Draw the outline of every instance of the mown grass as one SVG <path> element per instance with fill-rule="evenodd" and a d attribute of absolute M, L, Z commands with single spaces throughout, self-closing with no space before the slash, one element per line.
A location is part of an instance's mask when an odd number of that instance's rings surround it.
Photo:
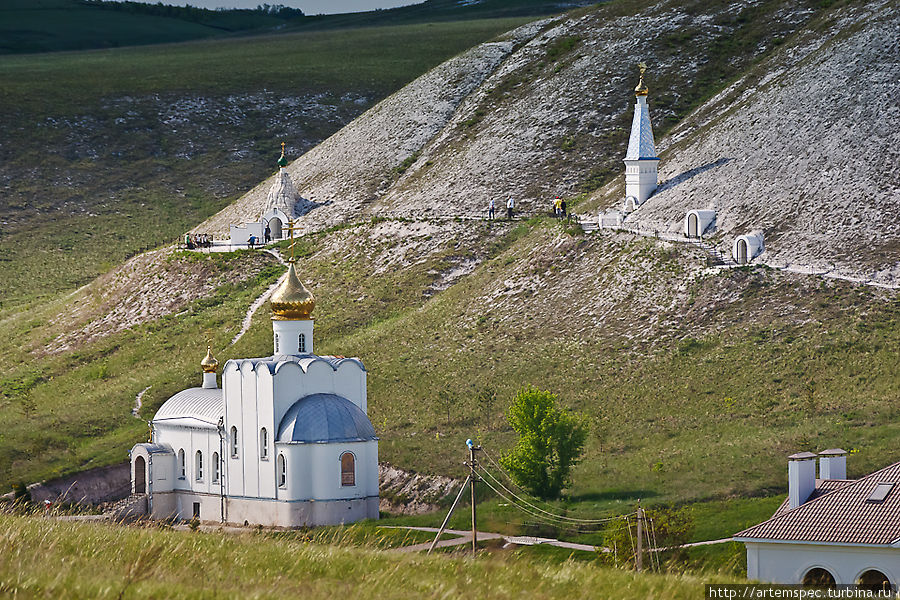
<path fill-rule="evenodd" d="M 333 598 L 337 594 L 363 598 L 455 597 L 510 598 L 592 597 L 597 598 L 693 598 L 702 592 L 703 582 L 730 580 L 722 576 L 701 578 L 671 575 L 643 575 L 568 561 L 558 564 L 516 556 L 484 556 L 476 560 L 390 553 L 375 550 L 322 545 L 287 539 L 273 539 L 255 534 L 196 533 L 58 521 L 40 518 L 0 515 L 0 539 L 5 550 L 0 556 L 0 592 L 18 597 L 55 596 L 82 598 L 153 597 L 158 598 L 269 597 L 299 594 L 306 598 Z"/>

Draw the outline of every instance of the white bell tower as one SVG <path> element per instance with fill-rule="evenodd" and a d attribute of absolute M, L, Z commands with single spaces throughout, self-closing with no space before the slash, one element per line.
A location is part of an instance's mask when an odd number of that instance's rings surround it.
<path fill-rule="evenodd" d="M 640 81 L 635 90 L 636 101 L 632 126 L 627 152 L 624 159 L 625 167 L 625 180 L 626 186 L 624 212 L 629 213 L 644 203 L 657 188 L 659 159 L 656 154 L 655 145 L 647 101 L 648 89 L 645 85 L 643 78 L 646 67 L 642 62 L 639 66 L 641 73 Z"/>

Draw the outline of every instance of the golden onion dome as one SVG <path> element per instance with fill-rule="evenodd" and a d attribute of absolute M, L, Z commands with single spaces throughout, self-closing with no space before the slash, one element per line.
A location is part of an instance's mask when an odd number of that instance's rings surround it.
<path fill-rule="evenodd" d="M 640 74 L 640 80 L 634 91 L 636 96 L 647 96 L 649 91 L 647 87 L 644 82 L 644 74 L 646 70 L 646 65 L 642 63 L 639 64 Z"/>
<path fill-rule="evenodd" d="M 218 362 L 212 355 L 210 346 L 209 345 L 206 357 L 201 361 L 201 367 L 204 373 L 215 373 L 218 366 Z"/>
<path fill-rule="evenodd" d="M 293 261 L 289 267 L 286 278 L 271 296 L 270 302 L 274 320 L 308 320 L 315 307 L 315 300 L 313 296 L 298 278 Z"/>

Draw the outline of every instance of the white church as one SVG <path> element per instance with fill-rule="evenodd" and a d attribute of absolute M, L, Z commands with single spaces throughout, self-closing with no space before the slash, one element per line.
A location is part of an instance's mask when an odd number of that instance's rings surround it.
<path fill-rule="evenodd" d="M 282 142 L 282 151 L 277 163 L 279 168 L 273 183 L 268 192 L 265 205 L 257 221 L 230 226 L 230 244 L 235 245 L 246 245 L 252 236 L 258 244 L 287 238 L 288 234 L 287 224 L 306 213 L 315 204 L 299 195 L 292 179 L 286 168 L 288 163 L 285 153 L 285 144 Z"/>
<path fill-rule="evenodd" d="M 274 354 L 269 357 L 228 360 L 222 371 L 222 388 L 217 387 L 217 362 L 209 351 L 201 363 L 203 374 L 202 386 L 183 390 L 165 401 L 151 422 L 151 442 L 134 445 L 130 453 L 133 494 L 146 496 L 146 513 L 155 518 L 197 519 L 201 521 L 293 527 L 346 523 L 379 516 L 378 439 L 367 415 L 367 372 L 359 359 L 314 354 L 312 313 L 316 300 L 298 278 L 292 256 L 287 276 L 271 297 Z"/>

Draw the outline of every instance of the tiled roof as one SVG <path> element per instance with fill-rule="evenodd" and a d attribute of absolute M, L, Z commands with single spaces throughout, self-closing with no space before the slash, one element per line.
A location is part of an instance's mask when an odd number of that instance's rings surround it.
<path fill-rule="evenodd" d="M 872 503 L 866 501 L 878 483 L 900 483 L 900 461 L 858 480 L 841 485 L 836 489 L 809 501 L 793 510 L 778 513 L 768 520 L 738 533 L 734 537 L 737 541 L 768 540 L 877 545 L 889 545 L 900 539 L 900 485 L 896 485 L 881 503 Z"/>
<path fill-rule="evenodd" d="M 840 488 L 847 484 L 852 482 L 852 480 L 827 480 L 817 479 L 815 489 L 805 501 L 806 502 L 817 498 L 825 494 Z M 789 510 L 789 498 L 786 498 L 773 515 L 773 517 L 783 514 Z"/>
<path fill-rule="evenodd" d="M 657 159 L 649 111 L 646 101 L 639 101 L 635 104 L 635 110 L 630 137 L 625 159 Z"/>
<path fill-rule="evenodd" d="M 366 441 L 377 439 L 372 424 L 364 412 L 349 400 L 338 395 L 326 393 L 319 393 L 306 396 L 292 405 L 285 414 L 279 426 L 277 442 L 299 442 L 304 443 Z"/>

